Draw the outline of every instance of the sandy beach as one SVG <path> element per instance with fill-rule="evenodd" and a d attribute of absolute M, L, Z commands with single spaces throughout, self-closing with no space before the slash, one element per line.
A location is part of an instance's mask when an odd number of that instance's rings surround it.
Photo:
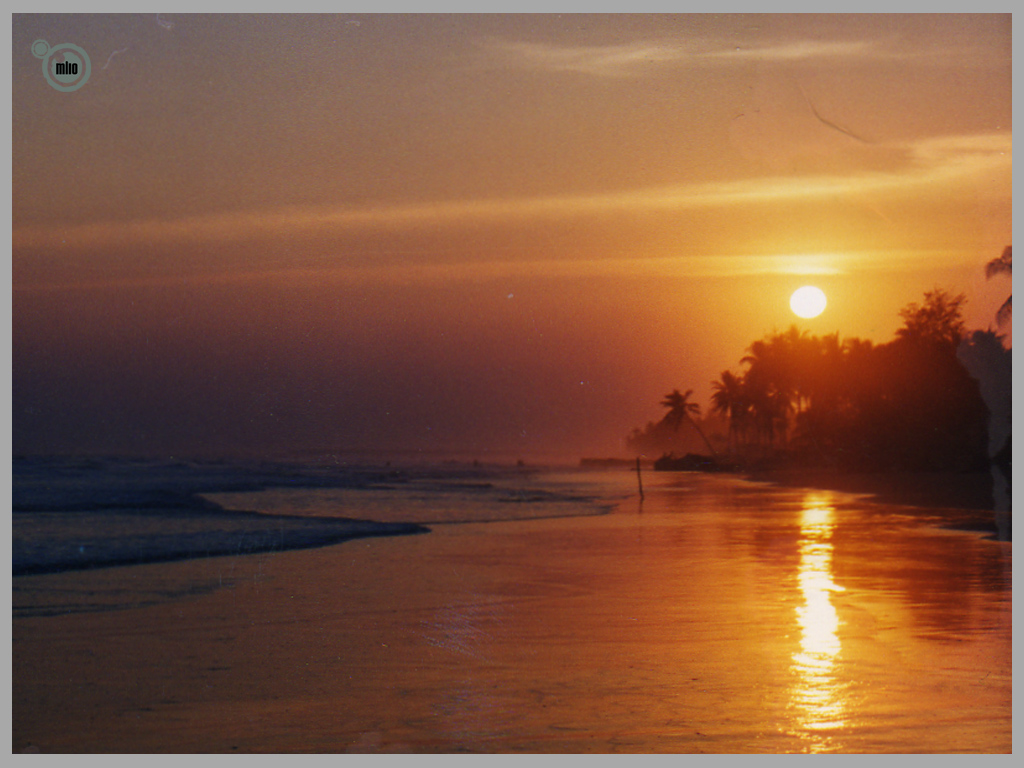
<path fill-rule="evenodd" d="M 645 503 L 628 500 L 610 515 L 480 524 L 438 525 L 425 535 L 353 540 L 325 548 L 18 577 L 13 586 L 13 751 L 72 752 L 1009 752 L 1011 742 L 1011 545 L 918 523 L 903 508 L 867 504 L 841 494 L 765 487 L 722 478 L 662 478 L 651 478 Z M 765 516 L 768 503 L 783 512 Z"/>

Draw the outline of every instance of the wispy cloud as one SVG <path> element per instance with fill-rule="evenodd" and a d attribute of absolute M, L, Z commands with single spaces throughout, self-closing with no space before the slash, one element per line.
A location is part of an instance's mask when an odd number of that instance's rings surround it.
<path fill-rule="evenodd" d="M 120 275 L 73 280 L 35 280 L 12 285 L 12 292 L 21 295 L 69 292 L 102 292 L 111 290 L 172 287 L 176 289 L 192 285 L 230 285 L 271 283 L 275 285 L 330 284 L 354 285 L 409 284 L 450 284 L 454 281 L 475 282 L 521 276 L 560 278 L 645 276 L 669 279 L 690 278 L 732 278 L 767 275 L 826 276 L 887 272 L 904 273 L 961 264 L 962 253 L 955 251 L 887 249 L 883 251 L 845 250 L 841 253 L 778 254 L 718 254 L 654 256 L 632 254 L 593 258 L 563 258 L 554 260 L 495 258 L 453 265 L 443 262 L 429 261 L 344 265 L 329 262 L 316 265 L 258 266 L 248 269 L 218 268 L 171 275 Z"/>
<path fill-rule="evenodd" d="M 919 168 L 930 169 L 932 173 L 940 177 L 950 178 L 965 174 L 972 174 L 984 169 L 1009 168 L 1012 160 L 1012 139 L 1009 133 L 993 133 L 932 137 L 923 139 L 907 146 L 909 156 Z"/>
<path fill-rule="evenodd" d="M 753 61 L 782 63 L 813 60 L 893 57 L 875 42 L 802 40 L 766 45 L 692 39 L 647 40 L 605 45 L 563 45 L 486 39 L 478 42 L 480 46 L 506 63 L 550 72 L 573 72 L 602 77 L 630 77 L 648 72 L 653 65 L 730 65 Z"/>
<path fill-rule="evenodd" d="M 523 67 L 556 72 L 573 72 L 606 77 L 624 77 L 633 75 L 648 65 L 679 62 L 691 56 L 692 52 L 685 43 L 665 43 L 641 41 L 632 43 L 600 46 L 577 45 L 573 46 L 507 41 L 488 39 L 480 43 L 483 48 L 507 62 Z"/>
<path fill-rule="evenodd" d="M 742 37 L 660 37 L 600 45 L 527 42 L 490 37 L 475 41 L 477 46 L 505 65 L 540 71 L 574 73 L 606 78 L 627 78 L 647 75 L 659 68 L 710 67 L 726 67 L 756 62 L 762 64 L 793 64 L 802 62 L 847 65 L 863 62 L 911 63 L 927 66 L 947 66 L 956 61 L 960 66 L 1006 65 L 1007 60 L 1004 52 L 983 47 L 973 43 L 951 40 L 940 42 L 930 39 L 927 43 L 894 33 L 890 35 L 867 39 L 842 39 L 798 38 L 766 42 Z"/>
<path fill-rule="evenodd" d="M 879 193 L 916 195 L 1010 173 L 1012 165 L 1012 142 L 1009 132 L 934 138 L 881 148 L 902 154 L 906 162 L 894 170 L 796 176 L 768 176 L 737 180 L 669 185 L 602 193 L 557 195 L 517 198 L 403 203 L 355 208 L 325 205 L 203 215 L 174 219 L 154 219 L 126 222 L 105 222 L 69 227 L 16 226 L 13 233 L 13 248 L 86 248 L 143 244 L 245 241 L 304 234 L 327 237 L 360 231 L 453 227 L 469 223 L 549 221 L 576 217 L 634 212 L 681 212 L 788 201 L 821 200 Z"/>
<path fill-rule="evenodd" d="M 752 46 L 736 45 L 724 46 L 698 54 L 701 58 L 731 61 L 754 60 L 765 62 L 787 62 L 828 59 L 875 58 L 888 56 L 877 42 L 861 41 L 837 41 L 799 40 L 791 42 L 772 45 L 756 45 Z"/>

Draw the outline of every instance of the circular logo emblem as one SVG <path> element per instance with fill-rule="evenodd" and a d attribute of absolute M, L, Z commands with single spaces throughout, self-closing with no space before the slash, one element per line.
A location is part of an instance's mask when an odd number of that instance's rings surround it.
<path fill-rule="evenodd" d="M 33 42 L 31 49 L 33 55 L 42 60 L 42 69 L 44 76 L 54 89 L 67 92 L 78 90 L 88 80 L 91 73 L 91 63 L 87 54 L 81 47 L 71 44 L 62 44 L 50 47 L 44 39 Z"/>

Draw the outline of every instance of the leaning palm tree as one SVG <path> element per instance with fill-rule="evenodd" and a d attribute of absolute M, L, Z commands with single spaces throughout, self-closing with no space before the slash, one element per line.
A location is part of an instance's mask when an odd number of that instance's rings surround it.
<path fill-rule="evenodd" d="M 705 443 L 711 455 L 717 457 L 716 453 L 702 430 L 693 417 L 700 415 L 700 408 L 698 404 L 689 402 L 689 398 L 693 393 L 692 389 L 683 394 L 676 389 L 664 397 L 666 398 L 660 403 L 669 410 L 663 419 L 664 423 L 676 430 L 685 421 L 693 426 Z"/>
<path fill-rule="evenodd" d="M 1012 277 L 1012 246 L 1006 246 L 1001 256 L 986 263 L 986 278 L 989 279 L 996 275 L 1004 273 Z M 997 324 L 1001 327 L 1011 318 L 1012 314 L 1012 293 L 1001 306 L 996 315 Z"/>

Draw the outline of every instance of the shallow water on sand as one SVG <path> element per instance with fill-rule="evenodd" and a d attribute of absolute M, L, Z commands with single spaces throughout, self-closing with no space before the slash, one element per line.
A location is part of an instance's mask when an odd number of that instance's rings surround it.
<path fill-rule="evenodd" d="M 60 593 L 69 605 L 121 590 L 137 599 L 114 601 L 122 609 L 17 618 L 13 622 L 13 749 L 37 747 L 43 751 L 764 752 L 1011 752 L 1011 544 L 938 527 L 956 514 L 876 505 L 849 495 L 765 486 L 724 477 L 683 474 L 645 476 L 646 502 L 629 499 L 608 515 L 433 526 L 427 535 L 352 541 L 319 549 L 17 578 L 16 606 Z"/>

